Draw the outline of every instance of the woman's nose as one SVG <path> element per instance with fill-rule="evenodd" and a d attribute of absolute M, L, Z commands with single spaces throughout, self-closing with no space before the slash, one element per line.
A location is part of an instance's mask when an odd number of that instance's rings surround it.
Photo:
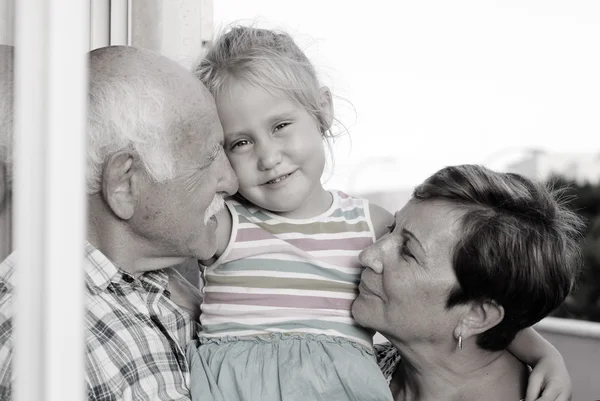
<path fill-rule="evenodd" d="M 359 255 L 359 263 L 363 266 L 372 270 L 378 274 L 382 274 L 383 268 L 379 254 L 378 250 L 377 243 L 376 243 L 363 250 Z"/>
<path fill-rule="evenodd" d="M 259 170 L 264 171 L 272 169 L 278 165 L 281 161 L 281 153 L 275 143 L 271 142 L 261 145 L 258 150 L 258 166 Z"/>

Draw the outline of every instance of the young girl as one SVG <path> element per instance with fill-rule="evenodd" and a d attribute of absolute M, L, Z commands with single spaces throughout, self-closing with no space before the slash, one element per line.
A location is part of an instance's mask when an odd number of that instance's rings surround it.
<path fill-rule="evenodd" d="M 314 68 L 289 35 L 261 29 L 236 27 L 217 40 L 195 72 L 214 95 L 225 138 L 224 149 L 239 179 L 239 193 L 218 216 L 218 252 L 213 260 L 203 262 L 204 296 L 200 321 L 202 326 L 198 342 L 188 348 L 191 371 L 192 400 L 259 400 L 263 401 L 290 400 L 391 400 L 391 394 L 375 358 L 371 332 L 357 325 L 351 315 L 351 305 L 357 293 L 362 269 L 357 260 L 358 253 L 388 231 L 386 227 L 393 219 L 390 213 L 366 200 L 352 197 L 340 191 L 326 191 L 321 183 L 325 162 L 324 140 L 331 138 L 331 128 L 334 117 L 330 91 L 319 84 Z M 519 349 L 526 349 L 530 340 L 547 347 L 543 340 L 529 334 Z M 526 362 L 538 360 L 541 355 L 523 351 L 518 354 Z"/>

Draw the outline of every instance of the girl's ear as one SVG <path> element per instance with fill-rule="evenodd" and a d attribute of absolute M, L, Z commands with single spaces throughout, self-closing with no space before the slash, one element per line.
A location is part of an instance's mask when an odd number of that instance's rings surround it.
<path fill-rule="evenodd" d="M 322 116 L 324 125 L 322 128 L 323 132 L 331 128 L 333 121 L 334 115 L 334 111 L 331 92 L 328 87 L 324 86 L 320 88 L 320 112 Z"/>

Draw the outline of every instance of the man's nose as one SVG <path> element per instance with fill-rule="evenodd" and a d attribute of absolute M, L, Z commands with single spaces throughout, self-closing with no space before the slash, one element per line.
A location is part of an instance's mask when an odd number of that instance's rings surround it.
<path fill-rule="evenodd" d="M 362 266 L 369 268 L 378 274 L 382 274 L 383 270 L 383 266 L 379 255 L 377 242 L 363 250 L 359 255 L 359 261 Z"/>
<path fill-rule="evenodd" d="M 259 170 L 264 171 L 272 169 L 278 165 L 281 161 L 281 153 L 276 143 L 270 141 L 267 143 L 263 143 L 258 146 L 258 166 Z"/>

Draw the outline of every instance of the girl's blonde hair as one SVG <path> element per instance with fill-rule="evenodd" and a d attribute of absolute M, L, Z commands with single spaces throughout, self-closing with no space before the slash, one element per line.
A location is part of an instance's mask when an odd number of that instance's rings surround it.
<path fill-rule="evenodd" d="M 220 35 L 194 70 L 196 75 L 216 98 L 225 91 L 233 82 L 243 82 L 273 93 L 284 94 L 304 107 L 306 111 L 312 115 L 325 139 L 334 139 L 328 116 L 323 113 L 321 86 L 314 67 L 289 34 L 279 31 L 243 26 L 233 26 L 225 33 Z"/>

